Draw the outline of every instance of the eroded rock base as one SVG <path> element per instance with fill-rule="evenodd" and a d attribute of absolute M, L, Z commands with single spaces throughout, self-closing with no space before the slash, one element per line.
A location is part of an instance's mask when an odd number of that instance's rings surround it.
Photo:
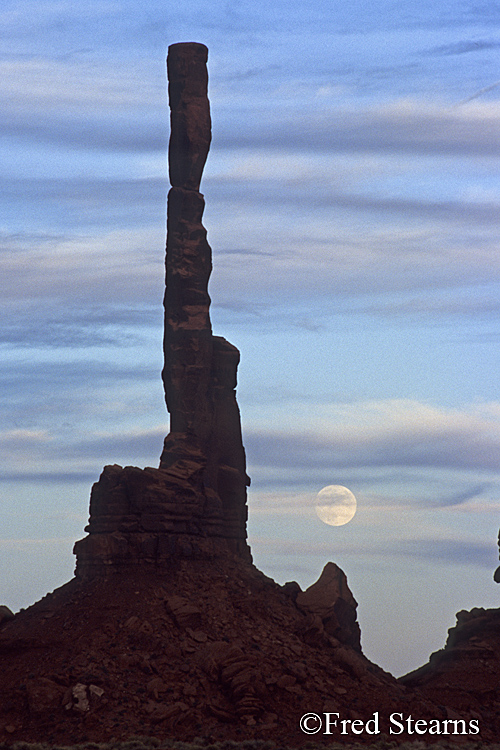
<path fill-rule="evenodd" d="M 235 555 L 244 560 L 251 562 L 250 549 L 241 535 L 238 520 L 233 519 L 215 492 L 211 493 L 200 489 L 204 463 L 202 455 L 197 462 L 193 452 L 190 460 L 177 461 L 169 470 L 150 468 L 124 467 L 114 465 L 105 467 L 98 482 L 92 488 L 90 506 L 90 520 L 86 529 L 88 536 L 76 543 L 73 551 L 77 558 L 76 577 L 86 580 L 122 570 L 132 570 L 143 564 L 147 570 L 172 567 L 177 559 L 199 559 L 230 558 Z"/>
<path fill-rule="evenodd" d="M 306 711 L 338 711 L 350 719 L 403 705 L 408 691 L 350 646 L 328 634 L 326 598 L 324 619 L 295 604 L 298 585 L 280 587 L 252 566 L 232 557 L 223 564 L 177 558 L 167 571 L 146 571 L 142 568 L 88 581 L 73 580 L 5 624 L 0 631 L 2 678 L 0 685 L 0 739 L 38 741 L 68 744 L 144 735 L 190 740 L 201 736 L 211 740 L 234 739 L 273 739 L 293 746 L 305 742 L 298 721 Z M 418 706 L 426 716 L 426 705 Z M 312 623 L 317 637 L 312 637 Z"/>

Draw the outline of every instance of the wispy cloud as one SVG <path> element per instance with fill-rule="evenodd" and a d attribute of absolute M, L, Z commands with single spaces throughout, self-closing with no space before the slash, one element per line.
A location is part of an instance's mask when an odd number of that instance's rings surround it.
<path fill-rule="evenodd" d="M 424 560 L 447 565 L 471 565 L 489 570 L 495 565 L 495 542 L 485 543 L 462 539 L 422 538 L 410 538 L 387 540 L 371 543 L 367 540 L 363 540 L 363 545 L 356 542 L 337 541 L 335 546 L 331 543 L 314 540 L 304 541 L 254 535 L 251 540 L 253 546 L 258 553 L 275 556 L 304 556 L 317 557 L 323 560 L 329 559 L 334 553 L 335 547 L 340 548 L 343 554 L 350 553 L 362 558 L 370 558 L 380 556 L 401 560 L 406 559 Z"/>
<path fill-rule="evenodd" d="M 475 52 L 480 52 L 484 50 L 497 49 L 500 47 L 500 43 L 496 40 L 487 40 L 483 39 L 471 40 L 467 39 L 434 47 L 427 50 L 422 54 L 437 55 L 442 55 L 446 56 L 453 55 L 460 55 Z"/>
<path fill-rule="evenodd" d="M 156 76 L 151 69 L 155 64 L 150 60 L 130 59 L 126 66 L 113 64 L 104 58 L 63 56 L 56 59 L 41 55 L 0 60 L 0 94 L 5 114 L 0 129 L 3 135 L 38 143 L 51 143 L 89 150 L 107 150 L 115 152 L 166 151 L 168 142 L 166 80 L 166 70 L 161 58 L 156 67 Z"/>
<path fill-rule="evenodd" d="M 83 457 L 97 458 L 105 453 L 109 455 L 135 455 L 139 456 L 160 454 L 163 443 L 163 439 L 168 432 L 168 424 L 166 423 L 156 428 L 147 430 L 136 430 L 128 431 L 123 434 L 112 434 L 90 435 L 84 440 L 76 441 L 67 452 L 67 456 L 72 455 L 76 458 Z"/>
<path fill-rule="evenodd" d="M 483 495 L 489 488 L 491 484 L 483 482 L 466 488 L 448 495 L 443 495 L 437 498 L 435 505 L 438 507 L 448 507 L 465 506 L 465 505 L 479 496 Z"/>
<path fill-rule="evenodd" d="M 483 87 L 471 95 L 457 103 L 457 106 L 460 106 L 474 100 L 487 93 L 493 91 L 500 86 L 500 81 L 496 81 L 488 86 Z"/>
<path fill-rule="evenodd" d="M 77 220 L 80 228 L 87 226 L 95 227 L 97 223 L 101 228 L 114 219 L 122 223 L 126 215 L 128 226 L 136 224 L 140 218 L 142 225 L 157 221 L 161 223 L 164 218 L 164 211 L 168 186 L 165 166 L 165 177 L 120 178 L 106 179 L 97 176 L 88 179 L 82 174 L 75 174 L 71 177 L 45 177 L 37 178 L 33 174 L 25 178 L 2 178 L 3 199 L 12 201 L 22 196 L 23 200 L 41 206 L 47 211 L 52 203 L 64 204 L 66 212 L 78 212 L 78 216 L 73 216 L 73 224 Z M 67 225 L 66 217 L 59 225 L 60 229 Z"/>
<path fill-rule="evenodd" d="M 390 466 L 447 468 L 497 471 L 500 459 L 500 405 L 492 404 L 460 410 L 446 410 L 411 401 L 393 400 L 382 402 L 347 404 L 331 408 L 323 407 L 324 417 L 310 415 L 308 429 L 298 433 L 290 426 L 282 431 L 246 431 L 246 441 L 249 460 L 256 466 L 333 468 Z"/>
<path fill-rule="evenodd" d="M 30 482 L 34 481 L 65 484 L 95 481 L 104 464 L 115 463 L 156 466 L 158 464 L 164 437 L 168 432 L 168 425 L 165 412 L 165 423 L 152 429 L 131 428 L 109 433 L 97 432 L 87 428 L 75 433 L 70 424 L 57 425 L 50 430 L 20 429 L 3 430 L 0 434 L 0 442 L 3 458 L 3 469 L 0 482 Z M 72 405 L 73 413 L 79 405 Z M 135 417 L 140 419 L 141 413 Z"/>
<path fill-rule="evenodd" d="M 462 291 L 457 291 L 436 297 L 423 294 L 417 297 L 410 294 L 407 298 L 398 300 L 385 300 L 381 302 L 374 302 L 368 299 L 365 305 L 360 305 L 357 312 L 390 318 L 410 318 L 421 321 L 427 319 L 435 323 L 439 319 L 453 317 L 473 318 L 477 321 L 482 316 L 496 316 L 500 310 L 500 301 L 496 295 L 489 293 L 483 288 L 470 288 L 464 287 Z"/>
<path fill-rule="evenodd" d="M 245 442 L 249 464 L 255 471 L 270 468 L 277 472 L 285 470 L 291 473 L 307 469 L 309 480 L 333 472 L 382 468 L 455 470 L 461 472 L 496 472 L 500 459 L 500 405 L 492 404 L 460 410 L 445 410 L 415 402 L 391 401 L 322 406 L 323 416 L 319 417 L 319 407 L 309 408 L 309 420 L 304 428 L 299 413 L 295 411 L 293 421 L 300 420 L 300 433 L 284 422 L 282 432 L 275 429 L 245 429 Z M 24 455 L 28 450 L 31 458 L 27 473 L 46 471 L 60 473 L 65 462 L 72 458 L 71 472 L 86 473 L 91 462 L 96 465 L 133 456 L 140 462 L 141 457 L 149 461 L 160 453 L 163 438 L 169 430 L 165 412 L 165 423 L 151 428 L 136 427 L 103 433 L 87 431 L 86 437 L 76 436 L 68 440 L 68 429 L 51 432 L 34 428 L 5 430 L 0 434 L 7 470 L 19 475 Z M 459 505 L 485 492 L 489 486 L 487 481 L 473 483 L 469 482 L 452 493 L 441 492 L 425 503 L 442 507 Z M 292 507 L 300 508 L 300 503 L 296 502 Z"/>
<path fill-rule="evenodd" d="M 0 539 L 0 549 L 7 551 L 18 551 L 33 552 L 42 547 L 53 549 L 56 548 L 58 549 L 65 548 L 69 545 L 74 543 L 74 538 L 70 537 L 66 538 L 60 537 L 54 537 L 52 538 L 42 538 L 36 539 L 30 538 L 8 539 Z"/>
<path fill-rule="evenodd" d="M 167 107 L 165 92 L 166 73 L 162 63 L 163 80 L 156 82 L 149 77 L 144 78 L 144 69 L 148 64 L 134 59 L 126 70 L 103 59 L 95 58 L 88 60 L 57 59 L 40 56 L 27 59 L 0 59 L 0 95 L 6 99 L 10 111 L 28 114 L 30 106 L 39 111 L 49 112 L 60 107 L 56 114 L 61 117 L 67 109 L 75 115 L 79 109 L 87 118 L 103 109 L 110 110 L 129 111 L 135 107 L 154 107 L 154 102 Z"/>
<path fill-rule="evenodd" d="M 444 102 L 436 103 L 423 99 L 399 99 L 387 103 L 368 106 L 332 108 L 284 119 L 284 113 L 280 110 L 280 123 L 272 111 L 262 112 L 257 127 L 253 121 L 251 130 L 244 122 L 236 135 L 231 136 L 223 123 L 223 131 L 218 138 L 219 147 L 270 148 L 277 150 L 285 150 L 337 152 L 402 152 L 438 155 L 497 156 L 500 152 L 497 135 L 500 129 L 500 108 L 497 102 L 472 102 L 459 108 L 452 108 Z"/>
<path fill-rule="evenodd" d="M 139 301 L 149 303 L 156 298 L 160 308 L 164 287 L 163 252 L 164 236 L 161 230 L 147 228 L 143 230 L 119 229 L 102 234 L 46 239 L 39 243 L 33 243 L 30 236 L 9 238 L 2 251 L 3 272 L 0 287 L 3 298 L 8 301 L 49 299 L 69 302 L 73 307 L 77 304 L 103 305 L 107 303 L 123 304 L 125 300 L 134 305 Z"/>
<path fill-rule="evenodd" d="M 9 321 L 0 328 L 0 344 L 13 348 L 26 350 L 33 349 L 62 349 L 73 350 L 106 347 L 130 347 L 144 342 L 144 329 L 158 331 L 158 348 L 161 346 L 162 315 L 158 306 L 130 307 L 112 304 L 105 307 L 104 302 L 98 307 L 69 308 L 65 307 L 23 304 L 22 309 L 16 304 L 9 317 Z"/>
<path fill-rule="evenodd" d="M 56 484 L 58 485 L 85 484 L 90 487 L 91 483 L 97 480 L 97 476 L 96 471 L 71 471 L 73 470 L 55 472 L 47 471 L 41 471 L 37 472 L 26 470 L 28 471 L 4 471 L 0 476 L 0 482 L 5 483 L 10 483 L 14 482 L 19 483 L 34 483 L 48 485 Z"/>

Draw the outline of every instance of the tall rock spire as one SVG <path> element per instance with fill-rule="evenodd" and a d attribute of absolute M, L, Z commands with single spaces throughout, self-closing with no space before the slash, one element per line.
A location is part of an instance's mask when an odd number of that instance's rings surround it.
<path fill-rule="evenodd" d="M 171 133 L 169 147 L 169 171 L 172 188 L 168 194 L 164 342 L 164 367 L 162 375 L 167 406 L 171 416 L 171 438 L 168 443 L 188 441 L 184 449 L 189 452 L 204 445 L 211 431 L 213 406 L 210 392 L 213 348 L 212 331 L 209 313 L 210 302 L 208 283 L 212 268 L 212 254 L 202 222 L 205 203 L 199 187 L 211 139 L 211 123 L 207 92 L 208 78 L 206 66 L 208 51 L 204 45 L 193 43 L 171 45 L 167 60 L 169 100 L 171 111 Z M 166 467 L 172 460 L 166 452 L 162 457 L 162 466 Z"/>
<path fill-rule="evenodd" d="M 164 469 L 190 469 L 199 476 L 200 490 L 215 507 L 220 502 L 226 531 L 241 538 L 246 526 L 246 487 L 249 482 L 246 472 L 239 413 L 235 393 L 239 351 L 223 338 L 213 336 L 209 312 L 208 282 L 212 269 L 212 255 L 202 220 L 205 203 L 199 187 L 211 140 L 211 122 L 208 96 L 207 47 L 196 43 L 182 43 L 169 46 L 167 62 L 171 116 L 171 133 L 169 147 L 169 173 L 172 187 L 168 195 L 164 348 L 163 379 L 167 406 L 171 420 L 171 430 L 165 441 L 160 467 Z"/>
<path fill-rule="evenodd" d="M 207 94 L 208 76 L 206 66 L 208 51 L 203 44 L 183 43 L 170 46 L 167 61 L 171 118 L 171 133 L 169 147 L 169 173 L 172 186 L 168 197 L 163 381 L 167 408 L 170 413 L 170 431 L 165 440 L 159 469 L 113 466 L 105 467 L 98 482 L 92 487 L 88 536 L 76 543 L 77 577 L 89 578 L 139 565 L 169 566 L 176 558 L 212 558 L 230 554 L 251 562 L 250 550 L 246 542 L 246 488 L 249 483 L 241 434 L 240 417 L 235 390 L 239 351 L 225 339 L 213 335 L 209 312 L 208 283 L 212 268 L 211 250 L 202 222 L 204 199 L 199 187 L 211 140 L 210 108 Z"/>

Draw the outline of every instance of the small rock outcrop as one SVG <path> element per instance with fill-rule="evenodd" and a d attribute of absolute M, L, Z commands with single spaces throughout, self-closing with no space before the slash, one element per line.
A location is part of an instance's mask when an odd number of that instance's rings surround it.
<path fill-rule="evenodd" d="M 239 350 L 223 338 L 212 334 L 208 285 L 212 267 L 211 250 L 202 221 L 205 203 L 199 187 L 211 140 L 211 125 L 208 95 L 207 48 L 197 42 L 170 45 L 167 61 L 171 123 L 169 150 L 169 173 L 172 186 L 168 196 L 163 382 L 171 429 L 165 440 L 159 469 L 113 466 L 107 466 L 92 490 L 88 536 L 76 543 L 77 577 L 88 578 L 121 568 L 140 564 L 165 565 L 174 558 L 215 557 L 230 554 L 251 562 L 250 550 L 246 542 L 247 500 L 246 488 L 249 484 L 236 393 Z"/>
<path fill-rule="evenodd" d="M 321 631 L 341 643 L 350 646 L 361 653 L 360 630 L 356 617 L 357 603 L 348 587 L 346 575 L 334 562 L 328 562 L 325 566 L 319 579 L 303 592 L 299 592 L 296 597 L 296 604 L 300 609 L 316 618 L 317 637 L 321 637 Z"/>
<path fill-rule="evenodd" d="M 496 583 L 500 583 L 500 565 L 495 571 L 493 576 L 494 580 Z M 500 529 L 499 531 L 498 541 L 499 551 L 499 560 L 500 558 Z"/>
<path fill-rule="evenodd" d="M 10 621 L 10 620 L 14 619 L 15 615 L 14 614 L 10 609 L 10 608 L 5 605 L 0 605 L 0 626 L 5 623 Z"/>

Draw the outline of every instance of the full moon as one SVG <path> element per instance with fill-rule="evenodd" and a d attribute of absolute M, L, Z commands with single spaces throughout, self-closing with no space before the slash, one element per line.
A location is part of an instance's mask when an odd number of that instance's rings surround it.
<path fill-rule="evenodd" d="M 320 520 L 329 525 L 336 526 L 346 525 L 354 516 L 356 512 L 357 504 L 356 498 L 352 492 L 344 486 L 336 485 L 329 485 L 320 490 L 316 498 L 316 513 Z"/>

